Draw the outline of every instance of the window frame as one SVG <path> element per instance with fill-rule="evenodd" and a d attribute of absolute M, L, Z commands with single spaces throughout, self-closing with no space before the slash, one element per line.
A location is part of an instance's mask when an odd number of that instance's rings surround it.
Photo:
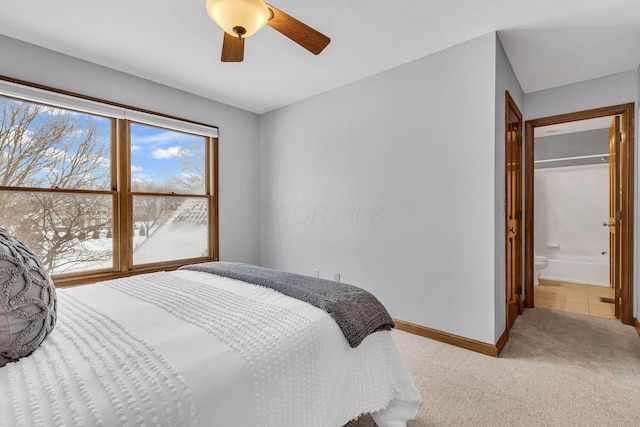
<path fill-rule="evenodd" d="M 0 75 L 0 96 L 24 102 L 31 102 L 111 119 L 111 144 L 110 148 L 111 176 L 111 190 L 100 190 L 16 187 L 0 187 L 0 191 L 75 194 L 108 195 L 112 196 L 113 263 L 111 268 L 51 275 L 56 287 L 73 286 L 151 272 L 173 270 L 187 264 L 219 260 L 218 185 L 218 127 L 143 109 L 7 77 Z M 133 265 L 133 196 L 149 196 L 203 198 L 208 201 L 208 256 Z M 131 142 L 130 127 L 131 123 L 153 126 L 205 138 L 205 193 L 201 194 L 131 192 Z M 63 101 L 57 102 L 59 95 Z"/>

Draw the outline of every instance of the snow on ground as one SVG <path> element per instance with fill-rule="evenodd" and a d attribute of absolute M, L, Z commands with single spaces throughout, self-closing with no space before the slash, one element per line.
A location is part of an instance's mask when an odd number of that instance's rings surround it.
<path fill-rule="evenodd" d="M 207 204 L 205 199 L 186 199 L 165 223 L 151 228 L 146 236 L 139 236 L 139 224 L 134 225 L 133 249 L 134 265 L 207 256 L 208 248 Z M 54 270 L 53 274 L 67 273 L 112 268 L 113 263 L 112 258 L 104 261 L 82 262 L 65 266 L 59 270 Z M 103 231 L 98 239 L 89 238 L 77 244 L 82 247 L 82 251 L 101 252 L 113 252 L 113 239 L 107 237 Z"/>

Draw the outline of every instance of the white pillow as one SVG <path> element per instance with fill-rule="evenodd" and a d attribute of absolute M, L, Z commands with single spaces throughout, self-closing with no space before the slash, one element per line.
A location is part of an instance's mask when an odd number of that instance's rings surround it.
<path fill-rule="evenodd" d="M 39 346 L 55 326 L 57 302 L 55 288 L 49 275 L 33 252 L 0 226 L 0 368 L 8 363 L 29 355 Z"/>

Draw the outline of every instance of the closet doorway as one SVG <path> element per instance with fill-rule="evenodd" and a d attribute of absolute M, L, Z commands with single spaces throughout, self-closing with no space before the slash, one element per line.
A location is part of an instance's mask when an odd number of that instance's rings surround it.
<path fill-rule="evenodd" d="M 522 203 L 522 114 L 507 90 L 506 94 L 505 135 L 505 223 L 506 283 L 506 320 L 507 330 L 511 329 L 516 319 L 523 312 L 522 292 Z"/>

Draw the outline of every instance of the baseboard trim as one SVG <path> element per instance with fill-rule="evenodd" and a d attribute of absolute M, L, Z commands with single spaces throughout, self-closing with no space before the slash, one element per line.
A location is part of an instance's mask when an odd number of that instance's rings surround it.
<path fill-rule="evenodd" d="M 407 332 L 452 345 L 494 357 L 498 357 L 508 339 L 508 333 L 506 330 L 495 345 L 479 341 L 419 325 L 396 319 L 394 319 L 397 329 Z"/>
<path fill-rule="evenodd" d="M 634 325 L 638 334 L 640 335 L 640 323 L 637 318 L 634 318 Z"/>
<path fill-rule="evenodd" d="M 495 345 L 497 353 L 495 357 L 498 357 L 506 344 L 508 340 L 508 331 L 506 328 L 505 330 Z"/>

